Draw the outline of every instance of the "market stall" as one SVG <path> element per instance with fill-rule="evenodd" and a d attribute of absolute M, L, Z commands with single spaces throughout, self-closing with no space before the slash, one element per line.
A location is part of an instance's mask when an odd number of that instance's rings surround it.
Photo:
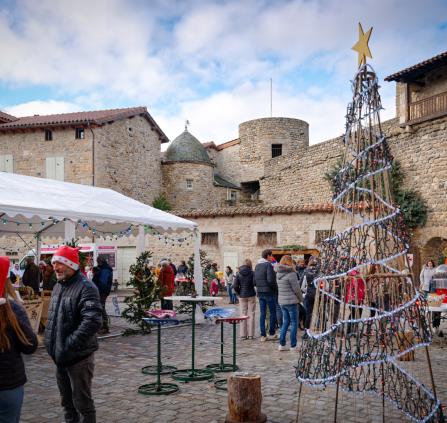
<path fill-rule="evenodd" d="M 0 172 L 0 183 L 3 187 L 0 199 L 0 237 L 17 236 L 23 240 L 23 234 L 33 234 L 35 241 L 30 247 L 39 258 L 42 237 L 56 238 L 63 242 L 68 242 L 77 237 L 95 236 L 96 238 L 113 233 L 118 233 L 122 236 L 137 236 L 137 252 L 139 253 L 151 247 L 145 244 L 145 231 L 149 229 L 165 233 L 173 233 L 193 230 L 195 237 L 195 272 L 194 276 L 196 291 L 201 295 L 203 283 L 200 262 L 200 235 L 196 223 L 154 208 L 109 189 L 52 180 L 8 173 Z M 45 305 L 41 304 L 40 313 L 42 314 Z"/>

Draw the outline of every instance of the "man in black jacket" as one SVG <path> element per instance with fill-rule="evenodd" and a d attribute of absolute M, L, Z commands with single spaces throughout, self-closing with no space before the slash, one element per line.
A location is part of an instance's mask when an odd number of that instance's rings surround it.
<path fill-rule="evenodd" d="M 96 423 L 96 418 L 95 408 L 91 393 L 91 384 L 93 376 L 94 362 L 94 353 L 98 348 L 96 334 L 101 325 L 102 319 L 102 309 L 97 288 L 80 273 L 78 250 L 67 246 L 62 246 L 55 253 L 52 259 L 58 282 L 53 290 L 48 313 L 48 320 L 45 332 L 45 347 L 57 366 L 57 381 L 64 409 L 66 423 Z"/>
<path fill-rule="evenodd" d="M 278 290 L 275 273 L 271 262 L 273 258 L 272 251 L 268 249 L 262 252 L 262 257 L 256 265 L 254 273 L 254 279 L 258 298 L 260 306 L 260 323 L 261 341 L 266 341 L 267 339 L 265 323 L 267 306 L 268 306 L 270 314 L 269 325 L 269 339 L 275 339 L 279 338 L 275 334 L 275 330 L 277 321 L 276 314 L 276 299 L 278 294 Z"/>
<path fill-rule="evenodd" d="M 102 326 L 99 334 L 105 334 L 109 333 L 109 318 L 106 309 L 106 305 L 107 299 L 110 293 L 112 288 L 113 278 L 113 270 L 107 262 L 106 258 L 103 256 L 98 256 L 97 261 L 98 267 L 98 271 L 94 272 L 93 278 L 93 282 L 97 287 L 99 292 L 102 309 Z"/>

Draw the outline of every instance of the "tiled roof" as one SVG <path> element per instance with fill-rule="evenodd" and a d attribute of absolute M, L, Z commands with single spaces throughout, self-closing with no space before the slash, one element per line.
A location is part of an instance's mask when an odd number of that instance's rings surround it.
<path fill-rule="evenodd" d="M 134 107 L 132 108 L 126 108 L 81 112 L 47 115 L 39 115 L 17 118 L 17 119 L 6 123 L 0 124 L 0 131 L 3 131 L 28 128 L 49 127 L 69 125 L 85 125 L 89 124 L 98 125 L 102 125 L 106 123 L 124 119 L 137 115 L 141 115 L 147 119 L 152 126 L 160 135 L 163 143 L 170 141 L 148 112 L 146 107 Z"/>
<path fill-rule="evenodd" d="M 307 205 L 274 206 L 241 206 L 210 209 L 178 210 L 172 211 L 175 215 L 186 218 L 225 216 L 249 215 L 269 214 L 267 215 L 280 214 L 307 213 L 312 213 L 319 212 L 328 213 L 332 212 L 333 208 L 332 204 L 311 204 Z"/>
<path fill-rule="evenodd" d="M 239 138 L 237 139 L 231 140 L 224 143 L 220 144 L 216 146 L 217 150 L 222 150 L 229 147 L 239 144 L 240 144 L 240 140 Z"/>
<path fill-rule="evenodd" d="M 211 148 L 217 150 L 217 148 L 216 144 L 212 141 L 203 143 L 202 144 L 205 149 L 207 149 Z"/>
<path fill-rule="evenodd" d="M 428 71 L 440 66 L 447 64 L 447 52 L 444 52 L 431 58 L 409 67 L 402 70 L 386 77 L 384 81 L 404 81 L 421 75 Z"/>
<path fill-rule="evenodd" d="M 9 122 L 11 122 L 18 119 L 18 118 L 9 114 L 0 111 L 0 123 Z"/>
<path fill-rule="evenodd" d="M 228 180 L 216 173 L 214 173 L 214 185 L 228 188 L 237 189 L 241 189 L 240 187 Z"/>

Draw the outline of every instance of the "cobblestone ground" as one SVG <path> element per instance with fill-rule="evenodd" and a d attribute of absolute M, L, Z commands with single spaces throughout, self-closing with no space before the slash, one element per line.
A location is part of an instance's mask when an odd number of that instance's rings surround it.
<path fill-rule="evenodd" d="M 155 381 L 155 377 L 142 374 L 141 367 L 155 363 L 157 333 L 153 333 L 145 336 L 114 337 L 101 340 L 99 349 L 96 354 L 96 364 L 93 390 L 97 411 L 97 422 L 121 422 L 186 423 L 191 422 L 224 423 L 227 407 L 227 394 L 214 388 L 212 381 L 181 383 L 179 392 L 169 396 L 145 396 L 137 393 L 138 385 Z M 261 375 L 263 398 L 262 408 L 270 423 L 291 423 L 296 421 L 299 385 L 296 380 L 293 366 L 296 362 L 296 352 L 277 352 L 277 343 L 272 341 L 261 343 L 259 338 L 252 341 L 238 341 L 238 363 L 243 371 Z M 29 423 L 56 422 L 61 423 L 63 419 L 57 387 L 55 381 L 55 367 L 43 348 L 39 348 L 38 353 L 26 358 L 26 365 L 29 382 L 27 383 L 21 421 Z M 340 398 L 338 410 L 338 422 L 382 422 L 381 400 L 376 397 L 343 393 Z M 334 414 L 334 388 L 323 391 L 303 387 L 300 405 L 300 422 L 332 422 Z M 163 362 L 182 368 L 190 368 L 191 326 L 165 328 L 162 333 L 163 351 Z M 212 323 L 205 323 L 197 326 L 196 337 L 196 368 L 218 361 L 220 328 Z M 438 343 L 430 348 L 439 398 L 447 404 L 447 380 L 446 347 Z M 418 377 L 428 383 L 428 370 L 423 366 L 425 355 L 423 351 L 417 353 L 415 361 L 408 364 Z M 385 404 L 386 422 L 409 421 L 390 404 Z M 229 325 L 224 329 L 230 353 L 231 329 Z M 169 376 L 163 376 L 164 381 L 173 382 Z M 116 319 L 112 322 L 115 327 L 119 325 Z"/>

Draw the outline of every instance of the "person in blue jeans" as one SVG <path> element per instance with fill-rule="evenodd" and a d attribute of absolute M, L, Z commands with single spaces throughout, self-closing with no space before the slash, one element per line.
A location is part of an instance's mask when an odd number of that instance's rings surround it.
<path fill-rule="evenodd" d="M 278 339 L 278 337 L 275 333 L 277 320 L 276 315 L 276 311 L 278 288 L 276 280 L 276 276 L 271 263 L 273 259 L 272 250 L 268 249 L 262 252 L 262 257 L 256 265 L 254 272 L 254 280 L 260 307 L 260 322 L 261 342 L 266 341 L 267 339 L 266 328 L 265 324 L 267 308 L 268 306 L 270 315 L 269 322 L 269 339 Z"/>
<path fill-rule="evenodd" d="M 24 363 L 22 357 L 22 353 L 27 354 L 33 353 L 37 347 L 37 338 L 32 329 L 25 310 L 16 300 L 14 290 L 10 282 L 7 278 L 9 273 L 9 258 L 0 256 L 0 321 L 7 324 L 0 324 L 0 423 L 19 423 L 24 394 L 24 385 L 27 381 L 25 371 Z"/>
<path fill-rule="evenodd" d="M 278 295 L 278 301 L 281 307 L 283 315 L 283 323 L 281 327 L 278 351 L 288 351 L 289 349 L 286 345 L 286 336 L 290 325 L 290 343 L 292 352 L 297 350 L 297 336 L 299 315 L 298 304 L 303 302 L 303 297 L 297 275 L 290 255 L 286 255 L 281 258 L 280 263 L 274 268 L 277 273 Z"/>
<path fill-rule="evenodd" d="M 226 266 L 226 268 L 224 274 L 224 278 L 227 291 L 229 298 L 230 304 L 236 304 L 237 302 L 237 298 L 235 293 L 233 289 L 234 279 L 234 274 L 232 269 L 230 266 Z"/>

